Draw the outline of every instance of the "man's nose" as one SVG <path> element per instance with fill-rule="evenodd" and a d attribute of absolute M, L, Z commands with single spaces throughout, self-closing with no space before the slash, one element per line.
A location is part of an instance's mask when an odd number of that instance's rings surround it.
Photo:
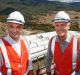
<path fill-rule="evenodd" d="M 17 30 L 15 27 L 13 31 L 16 32 Z"/>

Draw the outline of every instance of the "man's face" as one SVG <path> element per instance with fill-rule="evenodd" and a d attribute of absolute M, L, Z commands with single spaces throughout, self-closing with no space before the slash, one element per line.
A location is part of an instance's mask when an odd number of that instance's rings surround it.
<path fill-rule="evenodd" d="M 19 24 L 15 23 L 13 23 L 9 22 L 7 26 L 8 27 L 8 31 L 9 35 L 12 39 L 17 40 L 21 37 L 20 36 L 22 33 L 23 26 Z"/>
<path fill-rule="evenodd" d="M 59 37 L 66 36 L 68 31 L 70 27 L 70 23 L 64 22 L 55 22 L 54 25 L 56 32 Z"/>

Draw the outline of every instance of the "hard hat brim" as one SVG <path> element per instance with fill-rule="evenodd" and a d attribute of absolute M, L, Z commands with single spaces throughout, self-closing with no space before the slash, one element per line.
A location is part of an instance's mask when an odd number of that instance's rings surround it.
<path fill-rule="evenodd" d="M 52 21 L 55 23 L 56 22 L 70 22 L 70 20 L 66 19 L 57 19 Z"/>
<path fill-rule="evenodd" d="M 24 25 L 24 22 L 23 22 L 19 20 L 7 19 L 7 22 L 11 22 L 19 24 Z"/>

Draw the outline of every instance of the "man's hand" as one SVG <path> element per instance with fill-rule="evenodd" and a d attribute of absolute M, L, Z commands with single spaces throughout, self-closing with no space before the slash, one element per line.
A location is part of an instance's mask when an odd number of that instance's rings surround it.
<path fill-rule="evenodd" d="M 33 70 L 30 70 L 28 74 L 29 75 L 34 75 Z"/>
<path fill-rule="evenodd" d="M 51 75 L 51 72 L 46 72 L 47 75 Z"/>

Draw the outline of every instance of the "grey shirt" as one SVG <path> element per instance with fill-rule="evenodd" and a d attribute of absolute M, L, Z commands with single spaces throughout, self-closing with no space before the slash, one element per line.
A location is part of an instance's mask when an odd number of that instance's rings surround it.
<path fill-rule="evenodd" d="M 50 68 L 53 57 L 53 54 L 51 52 L 51 45 L 49 41 L 48 48 L 48 49 L 46 57 L 46 68 L 47 72 L 50 72 L 52 70 Z M 70 43 L 71 38 L 72 40 L 72 34 L 68 33 L 67 37 L 64 43 L 61 43 L 61 42 L 58 37 L 57 35 L 56 41 L 59 42 L 61 49 L 62 53 L 64 53 L 65 49 L 66 48 L 67 48 L 69 43 Z M 79 51 L 78 57 L 80 60 L 80 53 Z M 78 49 L 79 49 L 80 52 L 80 45 Z"/>

